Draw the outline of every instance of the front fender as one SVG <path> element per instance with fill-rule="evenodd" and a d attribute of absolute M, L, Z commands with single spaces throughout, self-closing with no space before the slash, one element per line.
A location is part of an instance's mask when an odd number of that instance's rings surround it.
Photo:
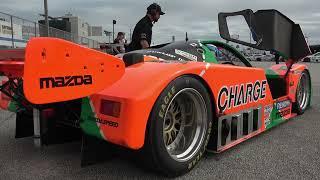
<path fill-rule="evenodd" d="M 294 64 L 290 70 L 286 79 L 287 87 L 288 91 L 288 95 L 292 102 L 296 102 L 296 94 L 297 86 L 298 86 L 301 74 L 304 70 L 307 70 L 309 72 L 307 65 L 303 64 Z M 284 64 L 281 64 L 272 66 L 271 67 L 269 70 L 273 71 L 274 74 L 278 76 L 284 76 L 287 70 L 287 66 Z M 311 82 L 310 83 L 311 85 Z"/>

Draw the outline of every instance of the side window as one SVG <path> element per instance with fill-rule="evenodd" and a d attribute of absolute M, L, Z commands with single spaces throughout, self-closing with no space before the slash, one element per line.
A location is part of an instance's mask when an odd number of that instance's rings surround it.
<path fill-rule="evenodd" d="M 216 46 L 211 44 L 207 44 L 207 46 L 210 50 L 215 56 L 219 64 L 227 64 L 239 66 L 247 67 L 237 56 L 230 51 L 222 47 L 218 47 Z"/>

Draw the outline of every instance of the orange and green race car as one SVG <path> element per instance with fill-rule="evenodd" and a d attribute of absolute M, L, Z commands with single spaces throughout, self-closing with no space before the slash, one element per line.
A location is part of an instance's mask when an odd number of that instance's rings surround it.
<path fill-rule="evenodd" d="M 256 12 L 245 10 L 240 12 L 219 14 L 219 28 L 221 37 L 229 41 L 256 48 L 275 52 L 286 59 L 286 63 L 273 66 L 267 70 L 255 67 L 239 52 L 227 43 L 212 40 L 200 41 L 187 40 L 158 46 L 114 56 L 78 45 L 64 40 L 52 38 L 34 38 L 29 41 L 26 50 L 0 50 L 0 71 L 3 77 L 1 89 L 1 108 L 16 112 L 16 138 L 33 136 L 38 145 L 64 142 L 83 138 L 83 156 L 86 156 L 90 145 L 94 146 L 91 141 L 100 140 L 133 150 L 140 150 L 151 167 L 168 176 L 178 176 L 190 171 L 199 161 L 205 152 L 222 152 L 291 118 L 303 113 L 310 106 L 311 88 L 310 72 L 305 64 L 294 64 L 310 53 L 299 25 L 295 23 L 276 10 L 260 10 Z M 232 16 L 243 16 L 250 29 L 254 43 L 243 42 L 230 36 L 227 19 Z M 98 158 L 108 153 L 108 149 L 96 154 Z M 101 143 L 96 143 L 95 150 L 99 150 Z M 84 162 L 90 158 L 84 157 Z"/>

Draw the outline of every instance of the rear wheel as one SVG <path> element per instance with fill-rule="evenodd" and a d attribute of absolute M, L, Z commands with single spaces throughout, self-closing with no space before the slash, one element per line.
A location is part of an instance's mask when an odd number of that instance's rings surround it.
<path fill-rule="evenodd" d="M 154 106 L 149 120 L 145 146 L 144 147 L 148 154 L 146 158 L 152 166 L 165 175 L 172 177 L 181 175 L 191 170 L 200 160 L 206 148 L 211 131 L 212 107 L 210 101 L 210 97 L 204 86 L 196 79 L 189 76 L 183 76 L 170 83 L 164 90 L 158 98 Z"/>
<path fill-rule="evenodd" d="M 297 87 L 296 96 L 296 101 L 293 105 L 294 111 L 299 114 L 303 114 L 306 109 L 310 103 L 311 89 L 311 85 L 309 73 L 305 70 L 304 70 L 301 75 L 300 78 L 299 83 Z"/>

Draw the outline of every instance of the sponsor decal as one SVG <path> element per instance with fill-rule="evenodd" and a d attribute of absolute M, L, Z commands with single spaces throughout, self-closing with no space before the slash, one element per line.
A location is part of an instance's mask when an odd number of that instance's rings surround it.
<path fill-rule="evenodd" d="M 175 49 L 175 53 L 178 55 L 182 56 L 193 61 L 197 61 L 197 56 L 194 55 L 187 52 L 181 50 Z"/>
<path fill-rule="evenodd" d="M 291 103 L 289 100 L 283 100 L 285 101 L 276 102 L 276 106 L 277 110 L 280 110 L 290 107 Z"/>
<path fill-rule="evenodd" d="M 97 123 L 106 125 L 117 128 L 119 124 L 118 123 L 113 121 L 103 120 L 102 119 L 93 117 L 89 117 L 89 120 L 93 122 L 96 122 Z"/>
<path fill-rule="evenodd" d="M 266 127 L 271 123 L 270 119 L 271 113 L 273 109 L 273 105 L 267 105 L 266 107 L 265 105 L 264 112 L 264 119 L 265 127 Z"/>
<path fill-rule="evenodd" d="M 270 115 L 273 109 L 273 106 L 272 105 L 269 105 L 265 106 L 264 112 L 265 116 L 266 114 L 269 115 Z"/>
<path fill-rule="evenodd" d="M 266 79 L 261 81 L 259 80 L 254 83 L 250 82 L 251 83 L 237 85 L 229 86 L 223 86 L 220 90 L 218 94 L 218 102 L 217 100 L 219 110 L 222 112 L 233 107 L 236 107 L 244 105 L 248 103 L 256 102 L 261 99 L 264 99 L 266 96 L 266 87 L 267 83 Z"/>
<path fill-rule="evenodd" d="M 85 75 L 83 76 L 74 76 L 56 77 L 48 77 L 40 78 L 40 89 L 54 88 L 72 86 L 91 85 L 93 81 L 91 75 Z"/>
<path fill-rule="evenodd" d="M 198 45 L 197 43 L 191 43 L 190 46 L 195 47 L 199 46 Z"/>
<path fill-rule="evenodd" d="M 289 115 L 291 111 L 290 109 L 291 108 L 280 111 L 276 113 L 276 118 L 279 118 Z"/>
<path fill-rule="evenodd" d="M 160 118 L 164 118 L 164 115 L 167 109 L 167 107 L 172 98 L 176 91 L 175 92 L 175 87 L 173 86 L 169 91 L 165 97 L 164 97 L 162 102 L 160 111 L 159 111 L 158 115 Z"/>
<path fill-rule="evenodd" d="M 146 53 L 150 53 L 163 55 L 167 56 L 171 58 L 176 58 L 176 56 L 168 53 L 158 51 L 150 50 L 148 51 L 146 51 Z"/>
<path fill-rule="evenodd" d="M 285 101 L 280 101 L 275 103 L 275 107 L 279 112 L 276 113 L 276 118 L 280 118 L 290 114 L 291 110 L 291 104 L 290 100 L 283 100 Z"/>

